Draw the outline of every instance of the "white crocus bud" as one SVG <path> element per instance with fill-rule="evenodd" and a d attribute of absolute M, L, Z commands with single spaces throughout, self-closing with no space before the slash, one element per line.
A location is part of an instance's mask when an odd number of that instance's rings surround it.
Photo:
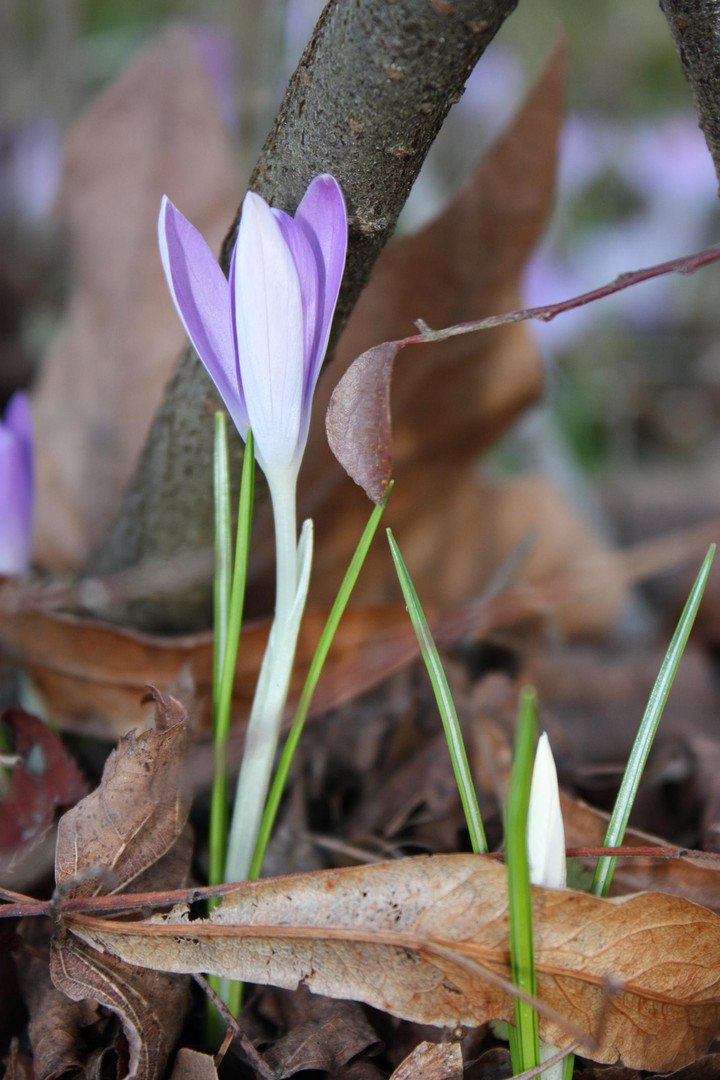
<path fill-rule="evenodd" d="M 543 733 L 538 742 L 531 785 L 526 834 L 530 879 L 532 884 L 552 888 L 565 888 L 567 879 L 564 830 L 560 805 L 556 767 L 547 735 Z M 564 1062 L 558 1062 L 542 1073 L 543 1080 L 562 1080 L 564 1072 Z M 547 1044 L 540 1039 L 540 1058 L 541 1063 L 556 1054 L 556 1048 Z"/>
<path fill-rule="evenodd" d="M 543 734 L 538 742 L 532 779 L 526 833 L 530 878 L 532 884 L 552 888 L 565 888 L 567 879 L 566 872 L 565 839 L 560 804 L 556 769 L 547 734 Z"/>

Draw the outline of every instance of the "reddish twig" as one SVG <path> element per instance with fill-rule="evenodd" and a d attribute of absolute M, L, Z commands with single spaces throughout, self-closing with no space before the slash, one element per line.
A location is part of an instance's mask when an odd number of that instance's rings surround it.
<path fill-rule="evenodd" d="M 437 342 L 451 337 L 527 320 L 550 321 L 561 314 L 614 294 L 641 282 L 670 273 L 690 274 L 705 266 L 720 260 L 720 244 L 705 251 L 691 255 L 679 257 L 660 264 L 630 272 L 623 273 L 606 285 L 563 301 L 543 306 L 519 310 L 489 317 L 475 321 L 461 323 L 439 330 L 430 329 L 421 319 L 416 324 L 422 333 L 403 340 L 400 344 L 404 346 L 409 344 Z"/>
<path fill-rule="evenodd" d="M 194 904 L 203 900 L 219 897 L 239 888 L 252 888 L 256 882 L 239 882 L 212 886 L 115 896 L 77 897 L 53 901 L 41 901 L 28 899 L 0 904 L 0 918 L 15 918 L 45 916 L 61 914 L 101 914 L 116 913 L 141 909 L 166 907 L 178 903 Z M 682 858 L 720 861 L 720 853 L 669 846 L 664 847 L 627 845 L 616 847 L 583 847 L 567 848 L 566 857 L 597 857 L 677 859 Z M 478 857 L 503 861 L 505 852 L 493 852 Z M 8 890 L 0 888 L 0 901 L 17 895 Z"/>

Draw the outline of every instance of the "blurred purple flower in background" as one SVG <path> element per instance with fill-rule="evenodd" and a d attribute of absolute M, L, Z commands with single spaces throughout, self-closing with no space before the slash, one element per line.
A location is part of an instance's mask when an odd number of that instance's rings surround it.
<path fill-rule="evenodd" d="M 159 215 L 159 240 L 162 262 L 176 309 L 196 350 L 216 386 L 243 439 L 252 427 L 257 457 L 271 484 L 278 472 L 295 478 L 307 438 L 313 394 L 326 349 L 344 267 L 347 239 L 347 223 L 343 195 L 332 175 L 320 175 L 311 182 L 294 217 L 268 206 L 262 198 L 249 192 L 245 199 L 228 282 L 202 236 L 165 197 Z"/>
<path fill-rule="evenodd" d="M 29 568 L 31 554 L 32 540 L 34 486 L 34 474 L 32 425 L 28 400 L 24 393 L 18 391 L 11 398 L 0 426 L 0 575 L 6 576 L 24 573 Z"/>
<path fill-rule="evenodd" d="M 563 129 L 558 180 L 558 212 L 551 230 L 532 257 L 524 274 L 524 299 L 527 306 L 538 306 L 590 290 L 622 273 L 707 247 L 712 235 L 711 223 L 716 203 L 716 183 L 712 162 L 693 113 L 671 115 L 656 123 L 607 121 L 591 115 L 571 114 Z M 685 305 L 693 303 L 691 290 L 671 276 L 658 278 L 602 302 L 584 307 L 550 323 L 533 326 L 538 339 L 549 350 L 562 349 L 614 317 L 635 328 L 666 326 L 681 321 Z M 612 190 L 628 205 L 620 218 L 611 204 L 602 212 L 603 194 Z M 587 206 L 601 209 L 597 220 L 577 221 Z"/>
<path fill-rule="evenodd" d="M 58 126 L 49 115 L 37 114 L 11 128 L 0 130 L 0 218 L 11 221 L 19 218 L 23 223 L 46 226 L 59 189 L 61 169 L 61 134 Z"/>

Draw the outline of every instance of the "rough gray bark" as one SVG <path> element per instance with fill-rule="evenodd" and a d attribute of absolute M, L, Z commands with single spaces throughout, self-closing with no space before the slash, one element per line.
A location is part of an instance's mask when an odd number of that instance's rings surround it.
<path fill-rule="evenodd" d="M 249 185 L 273 204 L 293 212 L 309 181 L 320 172 L 333 172 L 345 193 L 349 214 L 349 245 L 346 272 L 333 331 L 338 335 L 366 282 L 377 256 L 393 232 L 399 214 L 428 151 L 451 105 L 461 96 L 468 75 L 518 0 L 396 0 L 389 4 L 371 0 L 329 0 L 294 74 Z M 187 349 L 170 383 L 116 521 L 88 569 L 92 575 L 104 575 L 159 559 L 168 559 L 212 542 L 212 412 L 218 399 L 197 358 Z M 210 589 L 202 586 L 192 593 L 144 600 L 125 612 L 123 618 L 150 629 L 189 629 L 209 621 Z M 226 270 L 238 226 L 236 220 L 223 246 L 221 261 Z M 233 450 L 238 459 L 243 451 L 237 441 Z"/>
<path fill-rule="evenodd" d="M 660 0 L 660 6 L 668 21 L 673 39 L 681 61 L 684 74 L 692 92 L 698 118 L 714 163 L 717 176 L 720 182 L 720 0 Z"/>

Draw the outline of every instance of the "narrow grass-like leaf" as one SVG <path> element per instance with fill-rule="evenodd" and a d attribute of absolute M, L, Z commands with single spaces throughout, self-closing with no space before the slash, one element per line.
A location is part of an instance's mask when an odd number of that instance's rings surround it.
<path fill-rule="evenodd" d="M 388 528 L 387 535 L 397 574 L 410 617 L 433 688 L 440 713 L 469 833 L 472 848 L 475 853 L 488 852 L 487 842 L 456 710 L 444 670 L 426 618 L 406 566 L 392 532 Z"/>
<path fill-rule="evenodd" d="M 226 413 L 219 411 L 215 414 L 214 443 L 214 469 L 213 473 L 214 489 L 215 539 L 214 609 L 213 664 L 213 731 L 217 724 L 216 712 L 220 693 L 220 683 L 227 630 L 232 570 L 232 551 L 229 468 Z"/>
<path fill-rule="evenodd" d="M 709 549 L 690 594 L 662 664 L 652 691 L 629 758 L 604 840 L 604 846 L 612 847 L 621 845 L 648 755 L 706 586 L 716 549 L 714 543 Z M 608 896 L 616 861 L 615 857 L 605 856 L 598 860 L 590 891 L 597 896 Z"/>
<path fill-rule="evenodd" d="M 239 503 L 236 545 L 225 637 L 225 648 L 213 707 L 214 727 L 214 774 L 211 795 L 209 838 L 209 884 L 218 884 L 223 881 L 228 825 L 228 782 L 227 749 L 229 735 L 232 693 L 243 612 L 254 488 L 254 454 L 252 433 L 248 431 L 244 454 Z"/>
<path fill-rule="evenodd" d="M 532 900 L 526 839 L 528 811 L 537 733 L 536 711 L 537 707 L 535 691 L 525 687 L 520 693 L 513 764 L 507 800 L 506 817 L 506 861 L 508 880 L 508 913 L 511 965 L 514 984 L 528 995 L 536 996 L 536 982 L 532 912 Z M 535 1068 L 539 1063 L 538 1013 L 527 1002 L 517 999 L 515 1003 L 516 1027 L 511 1042 L 512 1065 L 515 1072 Z"/>
<path fill-rule="evenodd" d="M 292 763 L 316 687 L 338 626 L 349 600 L 388 501 L 392 488 L 391 482 L 381 504 L 375 507 L 371 514 L 344 576 L 315 651 L 295 713 L 268 796 L 249 873 L 249 879 L 257 878 L 260 874 L 265 855 Z"/>

